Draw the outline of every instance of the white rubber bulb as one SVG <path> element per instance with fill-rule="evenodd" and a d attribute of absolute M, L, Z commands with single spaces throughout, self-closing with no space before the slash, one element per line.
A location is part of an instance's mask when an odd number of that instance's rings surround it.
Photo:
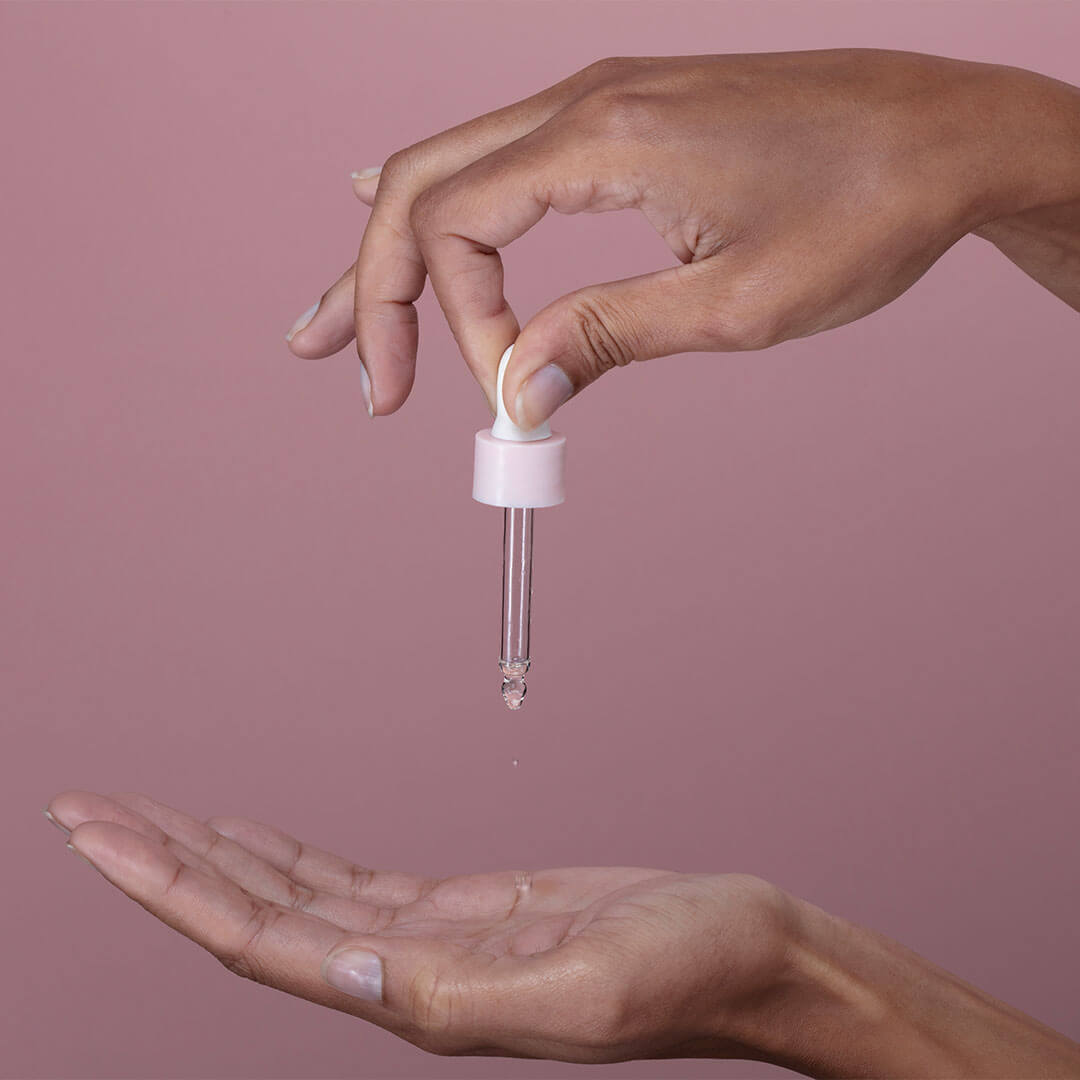
<path fill-rule="evenodd" d="M 496 417 L 491 430 L 492 435 L 498 439 L 517 442 L 529 442 L 549 438 L 551 434 L 549 423 L 545 421 L 537 427 L 531 430 L 522 429 L 510 417 L 505 406 L 503 396 L 503 387 L 504 377 L 514 346 L 510 345 L 505 351 L 500 360 L 497 374 Z"/>

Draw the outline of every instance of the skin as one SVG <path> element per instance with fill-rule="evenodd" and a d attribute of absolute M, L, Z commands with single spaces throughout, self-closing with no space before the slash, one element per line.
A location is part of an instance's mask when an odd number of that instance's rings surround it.
<path fill-rule="evenodd" d="M 590 868 L 466 875 L 441 879 L 362 867 L 251 820 L 228 817 L 202 822 L 143 795 L 71 791 L 53 798 L 45 814 L 68 835 L 69 847 L 148 911 L 213 954 L 230 972 L 369 1021 L 433 1053 L 545 1058 L 584 1063 L 689 1056 L 760 1058 L 817 1076 L 1080 1077 L 1080 1047 L 885 939 L 833 917 L 759 879 L 744 875 L 692 875 L 637 868 Z M 362 998 L 336 990 L 323 977 L 329 960 L 356 947 L 377 954 L 382 970 L 382 994 Z"/>
<path fill-rule="evenodd" d="M 324 295 L 313 319 L 290 335 L 291 351 L 306 359 L 330 355 L 354 340 L 367 375 L 372 415 L 391 414 L 403 404 L 413 383 L 418 330 L 415 303 L 429 278 L 465 360 L 492 404 L 498 357 L 517 340 L 503 387 L 507 409 L 522 426 L 536 426 L 554 406 L 530 401 L 529 378 L 548 364 L 557 365 L 575 394 L 615 366 L 681 352 L 758 349 L 857 320 L 902 294 L 954 243 L 969 232 L 987 238 L 1032 276 L 1080 311 L 1080 90 L 1029 71 L 917 54 L 871 50 L 832 50 L 802 53 L 604 60 L 519 103 L 475 119 L 393 154 L 375 177 L 355 180 L 356 193 L 373 206 L 356 262 Z M 521 328 L 504 295 L 500 249 L 535 225 L 550 207 L 560 213 L 638 209 L 664 238 L 679 263 L 641 277 L 591 286 L 556 300 Z"/>
<path fill-rule="evenodd" d="M 374 175 L 354 177 L 355 194 L 373 207 L 357 260 L 288 336 L 294 354 L 314 359 L 357 342 L 373 416 L 401 407 L 412 387 L 417 343 L 416 301 L 429 278 L 468 365 L 492 405 L 498 356 L 517 341 L 503 390 L 509 412 L 526 428 L 543 421 L 566 395 L 535 395 L 548 364 L 564 374 L 566 393 L 576 393 L 616 366 L 680 352 L 757 349 L 850 322 L 895 299 L 966 233 L 983 237 L 1068 304 L 1080 310 L 1080 90 L 1030 72 L 906 53 L 839 50 L 813 53 L 601 61 L 535 96 L 396 153 Z M 69 792 L 54 798 L 47 813 L 69 836 L 69 846 L 125 893 L 243 976 L 368 1020 L 434 1053 L 506 1055 L 589 1062 L 680 1056 L 760 1058 L 817 1076 L 1080 1077 L 1080 1047 L 893 943 L 748 875 L 685 875 L 655 869 L 595 868 L 469 875 L 444 879 L 363 868 L 245 818 L 196 820 L 143 796 Z M 592 286 L 555 301 L 521 328 L 504 297 L 499 249 L 531 228 L 550 208 L 567 213 L 637 208 L 666 240 L 679 264 L 640 278 Z M 327 981 L 337 959 L 357 949 L 375 954 L 382 981 L 377 993 L 345 993 Z"/>

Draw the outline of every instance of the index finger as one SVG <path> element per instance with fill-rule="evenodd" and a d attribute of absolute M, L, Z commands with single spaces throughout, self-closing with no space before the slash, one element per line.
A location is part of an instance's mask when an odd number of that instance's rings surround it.
<path fill-rule="evenodd" d="M 639 205 L 640 191 L 619 174 L 616 164 L 597 147 L 597 141 L 567 110 L 507 146 L 503 146 L 425 191 L 413 205 L 411 220 L 436 295 L 468 366 L 483 385 L 493 388 L 498 359 L 520 330 L 504 292 L 503 262 L 498 250 L 529 231 L 551 208 L 561 213 L 621 209 Z"/>
<path fill-rule="evenodd" d="M 611 60 L 597 62 L 543 91 L 514 104 L 486 114 L 423 141 L 391 156 L 382 168 L 372 209 L 355 266 L 354 328 L 357 349 L 371 382 L 373 416 L 392 413 L 403 404 L 413 384 L 418 340 L 418 328 L 415 302 L 422 292 L 429 271 L 410 220 L 412 206 L 422 192 L 479 159 L 533 131 L 589 90 L 622 74 L 629 61 Z M 494 374 L 501 348 L 477 364 L 475 349 L 465 355 L 494 408 Z M 512 342 L 517 326 L 508 307 L 504 308 L 500 337 Z"/>
<path fill-rule="evenodd" d="M 256 899 L 231 882 L 216 878 L 185 862 L 163 845 L 113 822 L 93 821 L 78 825 L 70 835 L 70 847 L 94 866 L 105 878 L 156 917 L 211 953 L 234 973 L 316 1003 L 355 1015 L 419 1044 L 461 1051 L 492 1043 L 505 1019 L 508 1003 L 518 1003 L 519 1026 L 534 1027 L 536 1010 L 528 1007 L 525 997 L 546 987 L 545 970 L 513 955 L 497 958 L 462 944 L 431 937 L 356 935 L 317 918 Z M 374 981 L 369 968 L 359 982 L 348 974 L 358 952 L 375 960 L 380 973 Z"/>
<path fill-rule="evenodd" d="M 167 847 L 121 825 L 104 821 L 89 821 L 74 828 L 68 841 L 75 852 L 85 858 L 110 882 L 166 924 L 209 951 L 230 970 L 314 1000 L 324 1000 L 327 996 L 316 978 L 324 954 L 347 936 L 345 931 L 313 917 L 300 915 L 254 898 L 232 882 L 184 863 Z"/>

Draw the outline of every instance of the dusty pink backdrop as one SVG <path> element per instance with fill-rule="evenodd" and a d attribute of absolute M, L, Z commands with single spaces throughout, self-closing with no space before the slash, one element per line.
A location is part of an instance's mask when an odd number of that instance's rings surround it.
<path fill-rule="evenodd" d="M 500 516 L 469 501 L 471 437 L 487 415 L 429 296 L 423 300 L 421 372 L 414 397 L 400 415 L 370 423 L 362 409 L 355 356 L 300 363 L 284 349 L 282 332 L 351 259 L 367 212 L 353 201 L 346 175 L 433 131 L 531 92 L 602 55 L 884 45 L 1018 64 L 1079 82 L 1080 8 L 1066 3 L 578 3 L 191 5 L 5 4 L 0 9 L 3 422 L 3 965 L 0 1069 L 14 1077 L 572 1076 L 578 1067 L 429 1057 L 359 1022 L 243 982 L 151 919 L 66 853 L 38 809 L 65 786 L 144 790 L 198 813 L 250 813 L 370 863 L 443 870 L 607 862 L 755 872 L 897 938 L 1012 1003 L 1079 1037 L 1080 863 L 1076 858 L 1080 753 L 1080 372 L 1077 317 L 978 240 L 964 241 L 898 303 L 852 327 L 756 355 L 668 360 L 609 377 L 559 418 L 571 441 L 570 501 L 539 519 L 532 698 L 520 716 L 502 710 L 495 671 Z M 625 216 L 548 220 L 508 253 L 509 289 L 521 315 L 585 281 L 650 269 L 670 257 L 641 220 Z M 616 1076 L 765 1076 L 780 1070 L 708 1061 L 589 1069 Z"/>

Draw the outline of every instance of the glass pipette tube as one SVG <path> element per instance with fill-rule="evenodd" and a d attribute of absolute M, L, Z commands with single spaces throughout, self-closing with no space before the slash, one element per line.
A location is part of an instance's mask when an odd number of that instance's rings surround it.
<path fill-rule="evenodd" d="M 525 676 L 530 665 L 531 580 L 533 543 L 533 509 L 506 507 L 504 511 L 502 607 L 502 629 L 500 655 L 500 668 L 503 676 L 502 697 L 508 708 L 515 711 L 523 705 L 526 692 Z"/>

